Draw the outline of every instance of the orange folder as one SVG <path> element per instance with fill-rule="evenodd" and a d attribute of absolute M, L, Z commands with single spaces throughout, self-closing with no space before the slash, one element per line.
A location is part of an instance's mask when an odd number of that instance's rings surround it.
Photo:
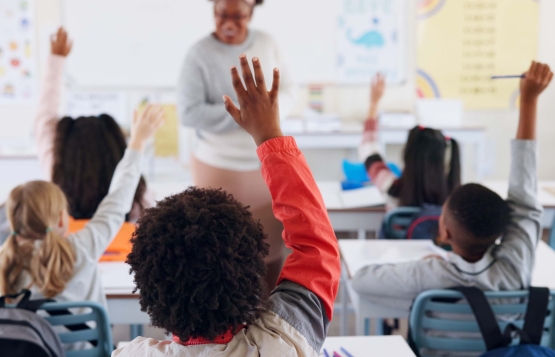
<path fill-rule="evenodd" d="M 117 235 L 106 250 L 106 251 L 100 259 L 101 262 L 121 262 L 127 260 L 127 255 L 131 252 L 132 246 L 130 240 L 136 227 L 134 223 L 125 222 Z M 69 226 L 69 232 L 74 233 L 83 229 L 90 220 L 76 220 L 70 217 Z"/>

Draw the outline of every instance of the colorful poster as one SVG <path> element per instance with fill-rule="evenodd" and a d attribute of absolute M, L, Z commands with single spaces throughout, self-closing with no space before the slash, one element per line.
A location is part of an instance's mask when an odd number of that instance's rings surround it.
<path fill-rule="evenodd" d="M 0 5 L 0 103 L 8 104 L 29 103 L 34 101 L 36 93 L 35 32 L 34 15 L 34 4 L 32 0 L 1 0 Z"/>
<path fill-rule="evenodd" d="M 338 21 L 337 35 L 338 57 L 338 67 L 339 81 L 343 83 L 358 84 L 368 84 L 373 75 L 378 72 L 385 74 L 389 84 L 402 84 L 406 79 L 406 55 L 407 4 L 406 0 L 341 0 L 342 7 Z"/>
<path fill-rule="evenodd" d="M 466 109 L 507 109 L 516 107 L 519 95 L 519 80 L 491 80 L 491 76 L 521 74 L 525 72 L 533 59 L 537 57 L 538 39 L 538 1 L 532 0 L 419 0 L 418 7 L 419 26 L 418 30 L 417 77 L 417 93 L 420 98 L 460 98 L 464 100 Z"/>

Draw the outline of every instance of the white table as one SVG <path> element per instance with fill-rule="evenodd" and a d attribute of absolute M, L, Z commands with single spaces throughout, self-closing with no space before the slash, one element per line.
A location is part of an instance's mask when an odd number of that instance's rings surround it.
<path fill-rule="evenodd" d="M 384 240 L 340 240 L 339 245 L 342 258 L 342 277 L 344 284 L 342 284 L 343 294 L 348 295 L 353 305 L 356 315 L 356 322 L 357 335 L 369 334 L 369 320 L 373 319 L 396 318 L 408 318 L 409 311 L 402 309 L 397 309 L 374 304 L 355 292 L 352 286 L 352 278 L 359 268 L 374 263 L 385 263 L 383 258 L 378 258 L 376 253 L 379 249 L 382 253 L 384 247 L 389 246 L 392 253 L 386 252 L 380 255 L 394 257 L 393 263 L 403 260 L 412 260 L 424 257 L 433 253 L 428 247 L 430 241 Z M 536 254 L 536 263 L 532 277 L 532 286 L 547 287 L 555 290 L 555 251 L 542 241 L 538 246 Z M 347 312 L 347 299 L 342 299 L 342 310 Z M 411 249 L 404 249 L 407 245 L 411 245 Z M 343 325 L 341 331 L 345 331 Z"/>
<path fill-rule="evenodd" d="M 401 336 L 355 336 L 353 337 L 328 337 L 325 342 L 323 347 L 328 353 L 330 357 L 333 357 L 333 351 L 337 352 L 341 357 L 348 357 L 347 354 L 341 351 L 342 347 L 354 357 L 378 356 L 405 357 L 414 357 L 415 355 L 406 342 Z M 322 352 L 319 356 L 325 356 Z"/>
<path fill-rule="evenodd" d="M 353 150 L 357 149 L 361 142 L 362 138 L 362 131 L 363 127 L 362 123 L 344 123 L 344 129 L 338 132 L 323 133 L 307 132 L 285 132 L 286 135 L 294 136 L 300 149 L 349 149 Z M 486 142 L 485 128 L 481 127 L 462 127 L 458 128 L 439 128 L 445 135 L 456 139 L 462 145 L 463 151 L 468 144 L 474 146 L 476 180 L 481 182 L 485 174 Z M 381 152 L 385 154 L 387 145 L 402 145 L 406 143 L 410 128 L 381 127 L 379 131 L 379 143 Z"/>

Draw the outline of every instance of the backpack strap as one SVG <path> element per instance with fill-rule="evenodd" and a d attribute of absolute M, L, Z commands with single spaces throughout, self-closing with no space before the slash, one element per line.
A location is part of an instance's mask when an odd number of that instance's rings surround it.
<path fill-rule="evenodd" d="M 468 302 L 473 312 L 478 324 L 488 351 L 508 346 L 511 342 L 511 338 L 502 334 L 494 313 L 484 293 L 480 289 L 473 287 L 458 287 L 453 289 L 462 293 Z"/>
<path fill-rule="evenodd" d="M 23 306 L 27 304 L 30 298 L 31 294 L 30 290 L 25 289 L 20 292 L 15 294 L 1 296 L 0 299 L 0 308 L 5 308 L 6 303 L 6 299 L 16 299 L 20 296 L 23 295 L 23 296 L 16 307 L 20 308 L 20 305 Z"/>
<path fill-rule="evenodd" d="M 0 308 L 5 308 L 5 302 L 6 298 L 15 299 L 22 295 L 23 296 L 16 306 L 16 308 L 26 310 L 35 313 L 38 311 L 43 304 L 56 301 L 52 299 L 46 299 L 30 300 L 31 293 L 28 289 L 24 289 L 19 293 L 0 297 Z M 87 324 L 81 323 L 83 324 L 69 325 L 64 327 L 73 332 L 78 331 L 86 330 L 90 330 L 90 328 Z M 66 309 L 60 309 L 62 310 L 44 311 L 50 316 L 73 315 L 70 311 Z M 98 341 L 87 341 L 91 344 L 96 347 L 98 345 Z"/>
<path fill-rule="evenodd" d="M 525 320 L 521 336 L 521 344 L 529 344 L 540 345 L 544 329 L 544 324 L 546 316 L 547 316 L 550 292 L 548 288 L 543 288 L 529 287 L 530 292 L 525 316 Z"/>

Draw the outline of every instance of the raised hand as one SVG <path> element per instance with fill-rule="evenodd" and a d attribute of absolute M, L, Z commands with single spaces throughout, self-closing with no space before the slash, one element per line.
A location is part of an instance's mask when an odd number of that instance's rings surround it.
<path fill-rule="evenodd" d="M 258 146 L 270 139 L 283 136 L 280 126 L 280 120 L 278 100 L 280 77 L 279 70 L 276 68 L 273 73 L 273 82 L 271 90 L 268 91 L 265 83 L 265 79 L 259 59 L 255 57 L 252 61 L 255 75 L 253 76 L 246 56 L 241 54 L 240 58 L 242 74 L 246 89 L 242 82 L 236 67 L 232 67 L 231 71 L 232 81 L 239 103 L 240 109 L 237 108 L 229 96 L 224 96 L 224 101 L 226 109 L 238 124 L 250 134 Z"/>
<path fill-rule="evenodd" d="M 377 73 L 371 82 L 371 103 L 376 105 L 379 104 L 379 103 L 382 98 L 384 94 L 386 85 L 385 82 L 385 76 L 380 73 Z"/>
<path fill-rule="evenodd" d="M 521 81 L 520 86 L 521 95 L 520 106 L 520 116 L 517 134 L 517 139 L 522 140 L 536 140 L 537 107 L 538 96 L 545 90 L 553 78 L 553 74 L 548 65 L 535 62 L 532 62 L 530 68 Z"/>
<path fill-rule="evenodd" d="M 66 57 L 70 54 L 73 45 L 72 41 L 68 39 L 68 35 L 64 28 L 60 27 L 55 35 L 51 36 L 51 54 Z"/>
<path fill-rule="evenodd" d="M 524 78 L 521 81 L 520 86 L 521 96 L 521 100 L 526 101 L 532 100 L 536 101 L 539 96 L 547 87 L 551 81 L 553 77 L 553 73 L 548 65 L 540 63 L 534 61 L 531 65 L 529 70 L 525 74 Z"/>
<path fill-rule="evenodd" d="M 164 123 L 165 121 L 165 115 L 163 107 L 159 105 L 148 105 L 147 108 L 140 113 L 135 112 L 135 113 L 131 129 L 131 137 L 128 147 L 137 151 L 143 151 L 145 144 Z"/>
<path fill-rule="evenodd" d="M 378 114 L 378 109 L 379 103 L 382 98 L 384 94 L 386 85 L 385 82 L 385 76 L 379 73 L 371 80 L 371 85 L 370 109 L 368 115 L 368 119 L 376 119 Z"/>

